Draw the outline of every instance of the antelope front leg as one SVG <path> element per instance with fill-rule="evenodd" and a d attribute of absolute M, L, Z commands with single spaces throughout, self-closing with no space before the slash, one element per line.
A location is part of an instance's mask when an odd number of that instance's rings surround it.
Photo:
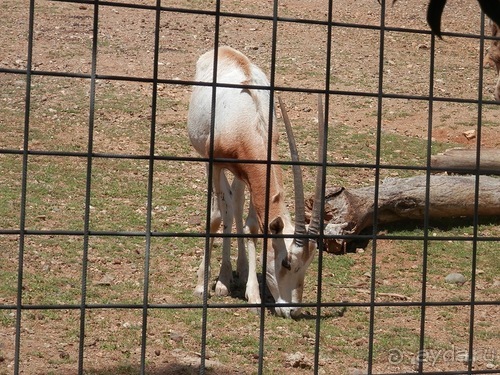
<path fill-rule="evenodd" d="M 240 235 L 244 234 L 243 215 L 245 186 L 244 182 L 236 178 L 235 178 L 232 185 L 234 208 L 234 215 L 236 223 L 236 232 Z M 237 269 L 237 274 L 238 272 L 240 282 L 247 283 L 249 270 L 244 238 L 240 236 L 237 239 L 238 248 Z"/>
<path fill-rule="evenodd" d="M 256 247 L 257 237 L 246 237 L 246 243 L 248 251 L 248 280 L 247 280 L 245 296 L 250 304 L 261 304 L 259 285 L 257 277 L 256 260 Z M 257 235 L 258 231 L 258 226 L 256 214 L 251 202 L 250 204 L 249 215 L 247 219 L 244 231 L 247 234 Z"/>

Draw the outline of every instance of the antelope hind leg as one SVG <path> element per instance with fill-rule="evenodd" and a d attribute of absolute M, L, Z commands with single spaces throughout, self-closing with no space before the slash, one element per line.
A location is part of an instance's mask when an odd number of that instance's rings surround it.
<path fill-rule="evenodd" d="M 233 195 L 231 191 L 231 188 L 223 170 L 220 174 L 220 185 L 216 188 L 220 193 L 218 199 L 220 210 L 222 216 L 223 232 L 226 236 L 223 238 L 222 261 L 219 276 L 215 288 L 215 294 L 218 296 L 225 296 L 230 294 L 230 284 L 232 280 L 232 269 L 230 256 L 231 254 L 231 237 L 227 236 L 232 232 L 234 213 Z"/>

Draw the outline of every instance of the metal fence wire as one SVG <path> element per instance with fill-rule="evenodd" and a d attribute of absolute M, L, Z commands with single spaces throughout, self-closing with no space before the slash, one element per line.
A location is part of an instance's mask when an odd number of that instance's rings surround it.
<path fill-rule="evenodd" d="M 481 181 L 487 178 L 477 168 L 446 171 L 431 166 L 431 155 L 461 145 L 476 150 L 476 162 L 486 148 L 499 148 L 498 105 L 493 99 L 494 70 L 483 68 L 485 52 L 491 41 L 486 21 L 475 1 L 457 0 L 443 16 L 444 41 L 432 36 L 425 23 L 426 2 L 361 0 L 353 2 L 289 1 L 79 1 L 5 0 L 0 5 L 2 15 L 0 178 L 0 374 L 254 374 L 288 373 L 341 374 L 500 374 L 500 265 L 498 261 L 500 226 L 497 216 L 480 216 Z M 190 145 L 186 127 L 188 105 L 197 58 L 207 50 L 227 44 L 243 52 L 269 75 L 269 94 L 276 104 L 278 93 L 287 105 L 296 135 L 307 194 L 311 193 L 316 166 L 321 165 L 324 190 L 338 185 L 350 189 L 373 186 L 373 224 L 360 233 L 328 234 L 323 227 L 317 239 L 319 250 L 306 275 L 302 317 L 286 320 L 271 313 L 276 305 L 259 270 L 262 302 L 256 306 L 246 303 L 244 288 L 235 273 L 229 296 L 216 296 L 212 290 L 218 271 L 223 234 L 210 234 L 211 193 L 204 169 L 216 159 L 199 157 Z M 465 172 L 474 178 L 472 203 L 473 212 L 467 217 L 441 219 L 431 216 L 432 175 L 451 175 Z M 425 205 L 417 219 L 380 224 L 383 181 L 423 176 Z M 213 296 L 200 299 L 193 295 L 198 264 L 213 239 L 215 244 L 211 276 L 204 285 Z M 293 196 L 289 151 L 281 119 L 270 126 L 281 134 L 279 154 L 287 199 Z M 316 95 L 324 99 L 327 152 L 316 161 Z M 337 256 L 326 252 L 328 240 L 349 241 L 352 251 Z M 271 250 L 261 240 L 272 235 L 259 233 L 259 249 L 265 260 Z M 240 235 L 233 234 L 233 255 Z M 224 85 L 210 82 L 215 91 Z"/>

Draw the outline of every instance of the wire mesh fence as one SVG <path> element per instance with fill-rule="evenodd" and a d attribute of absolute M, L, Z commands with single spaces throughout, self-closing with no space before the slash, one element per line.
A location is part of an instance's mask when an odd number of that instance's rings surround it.
<path fill-rule="evenodd" d="M 444 41 L 433 38 L 425 23 L 425 4 L 415 0 L 393 4 L 366 0 L 353 2 L 299 1 L 37 1 L 7 1 L 2 4 L 1 110 L 0 165 L 0 373 L 159 374 L 195 373 L 222 374 L 278 373 L 353 374 L 499 374 L 500 310 L 498 246 L 500 235 L 498 215 L 480 216 L 483 176 L 478 168 L 453 170 L 473 177 L 472 212 L 463 217 L 441 218 L 431 216 L 431 195 L 439 189 L 431 176 L 445 172 L 431 166 L 431 156 L 457 146 L 475 149 L 477 161 L 485 149 L 499 149 L 498 105 L 493 99 L 494 71 L 483 68 L 486 48 L 490 44 L 486 22 L 475 1 L 458 1 L 444 17 Z M 326 151 L 319 163 L 326 192 L 338 185 L 350 191 L 370 185 L 373 223 L 360 232 L 329 234 L 322 228 L 317 240 L 319 249 L 306 275 L 301 317 L 293 320 L 274 316 L 275 302 L 266 287 L 265 262 L 271 249 L 258 243 L 264 259 L 259 274 L 262 303 L 255 305 L 246 302 L 244 281 L 234 272 L 229 296 L 218 296 L 214 291 L 224 233 L 211 234 L 208 221 L 213 203 L 205 169 L 217 159 L 198 156 L 190 144 L 186 128 L 189 98 L 194 81 L 195 64 L 200 54 L 224 44 L 239 49 L 267 73 L 272 103 L 280 94 L 292 119 L 307 196 L 312 195 L 317 165 L 316 102 L 318 93 L 324 99 Z M 425 207 L 416 219 L 380 224 L 383 183 L 417 176 L 424 178 Z M 278 161 L 265 158 L 259 163 L 281 167 L 287 205 L 293 210 L 292 163 L 282 121 L 270 117 L 272 130 L 280 133 Z M 201 299 L 193 295 L 198 264 L 213 238 L 212 276 L 204 284 L 211 295 Z M 328 253 L 328 243 L 346 243 L 342 256 Z M 243 235 L 231 234 L 233 253 Z M 216 92 L 228 84 L 208 83 Z M 265 229 L 258 239 L 274 237 Z M 235 91 L 250 88 L 236 84 Z M 321 198 L 326 206 L 331 195 Z"/>

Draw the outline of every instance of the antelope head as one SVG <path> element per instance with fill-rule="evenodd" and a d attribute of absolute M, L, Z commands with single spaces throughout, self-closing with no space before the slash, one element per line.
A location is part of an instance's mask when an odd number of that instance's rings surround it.
<path fill-rule="evenodd" d="M 317 248 L 315 237 L 319 234 L 320 229 L 322 182 L 322 171 L 321 166 L 317 166 L 315 196 L 310 224 L 306 229 L 305 217 L 304 192 L 301 167 L 297 163 L 299 159 L 295 141 L 292 131 L 291 124 L 284 105 L 278 97 L 286 129 L 293 165 L 293 175 L 295 195 L 295 225 L 293 238 L 279 237 L 272 240 L 274 252 L 274 257 L 268 257 L 266 277 L 267 284 L 276 302 L 276 315 L 295 318 L 301 315 L 301 308 L 291 304 L 300 304 L 302 301 L 305 273 L 313 259 Z M 323 159 L 324 119 L 321 95 L 318 100 L 318 128 L 319 138 L 318 159 L 320 163 Z M 270 222 L 269 226 L 271 234 L 283 234 L 283 221 L 279 217 Z"/>

